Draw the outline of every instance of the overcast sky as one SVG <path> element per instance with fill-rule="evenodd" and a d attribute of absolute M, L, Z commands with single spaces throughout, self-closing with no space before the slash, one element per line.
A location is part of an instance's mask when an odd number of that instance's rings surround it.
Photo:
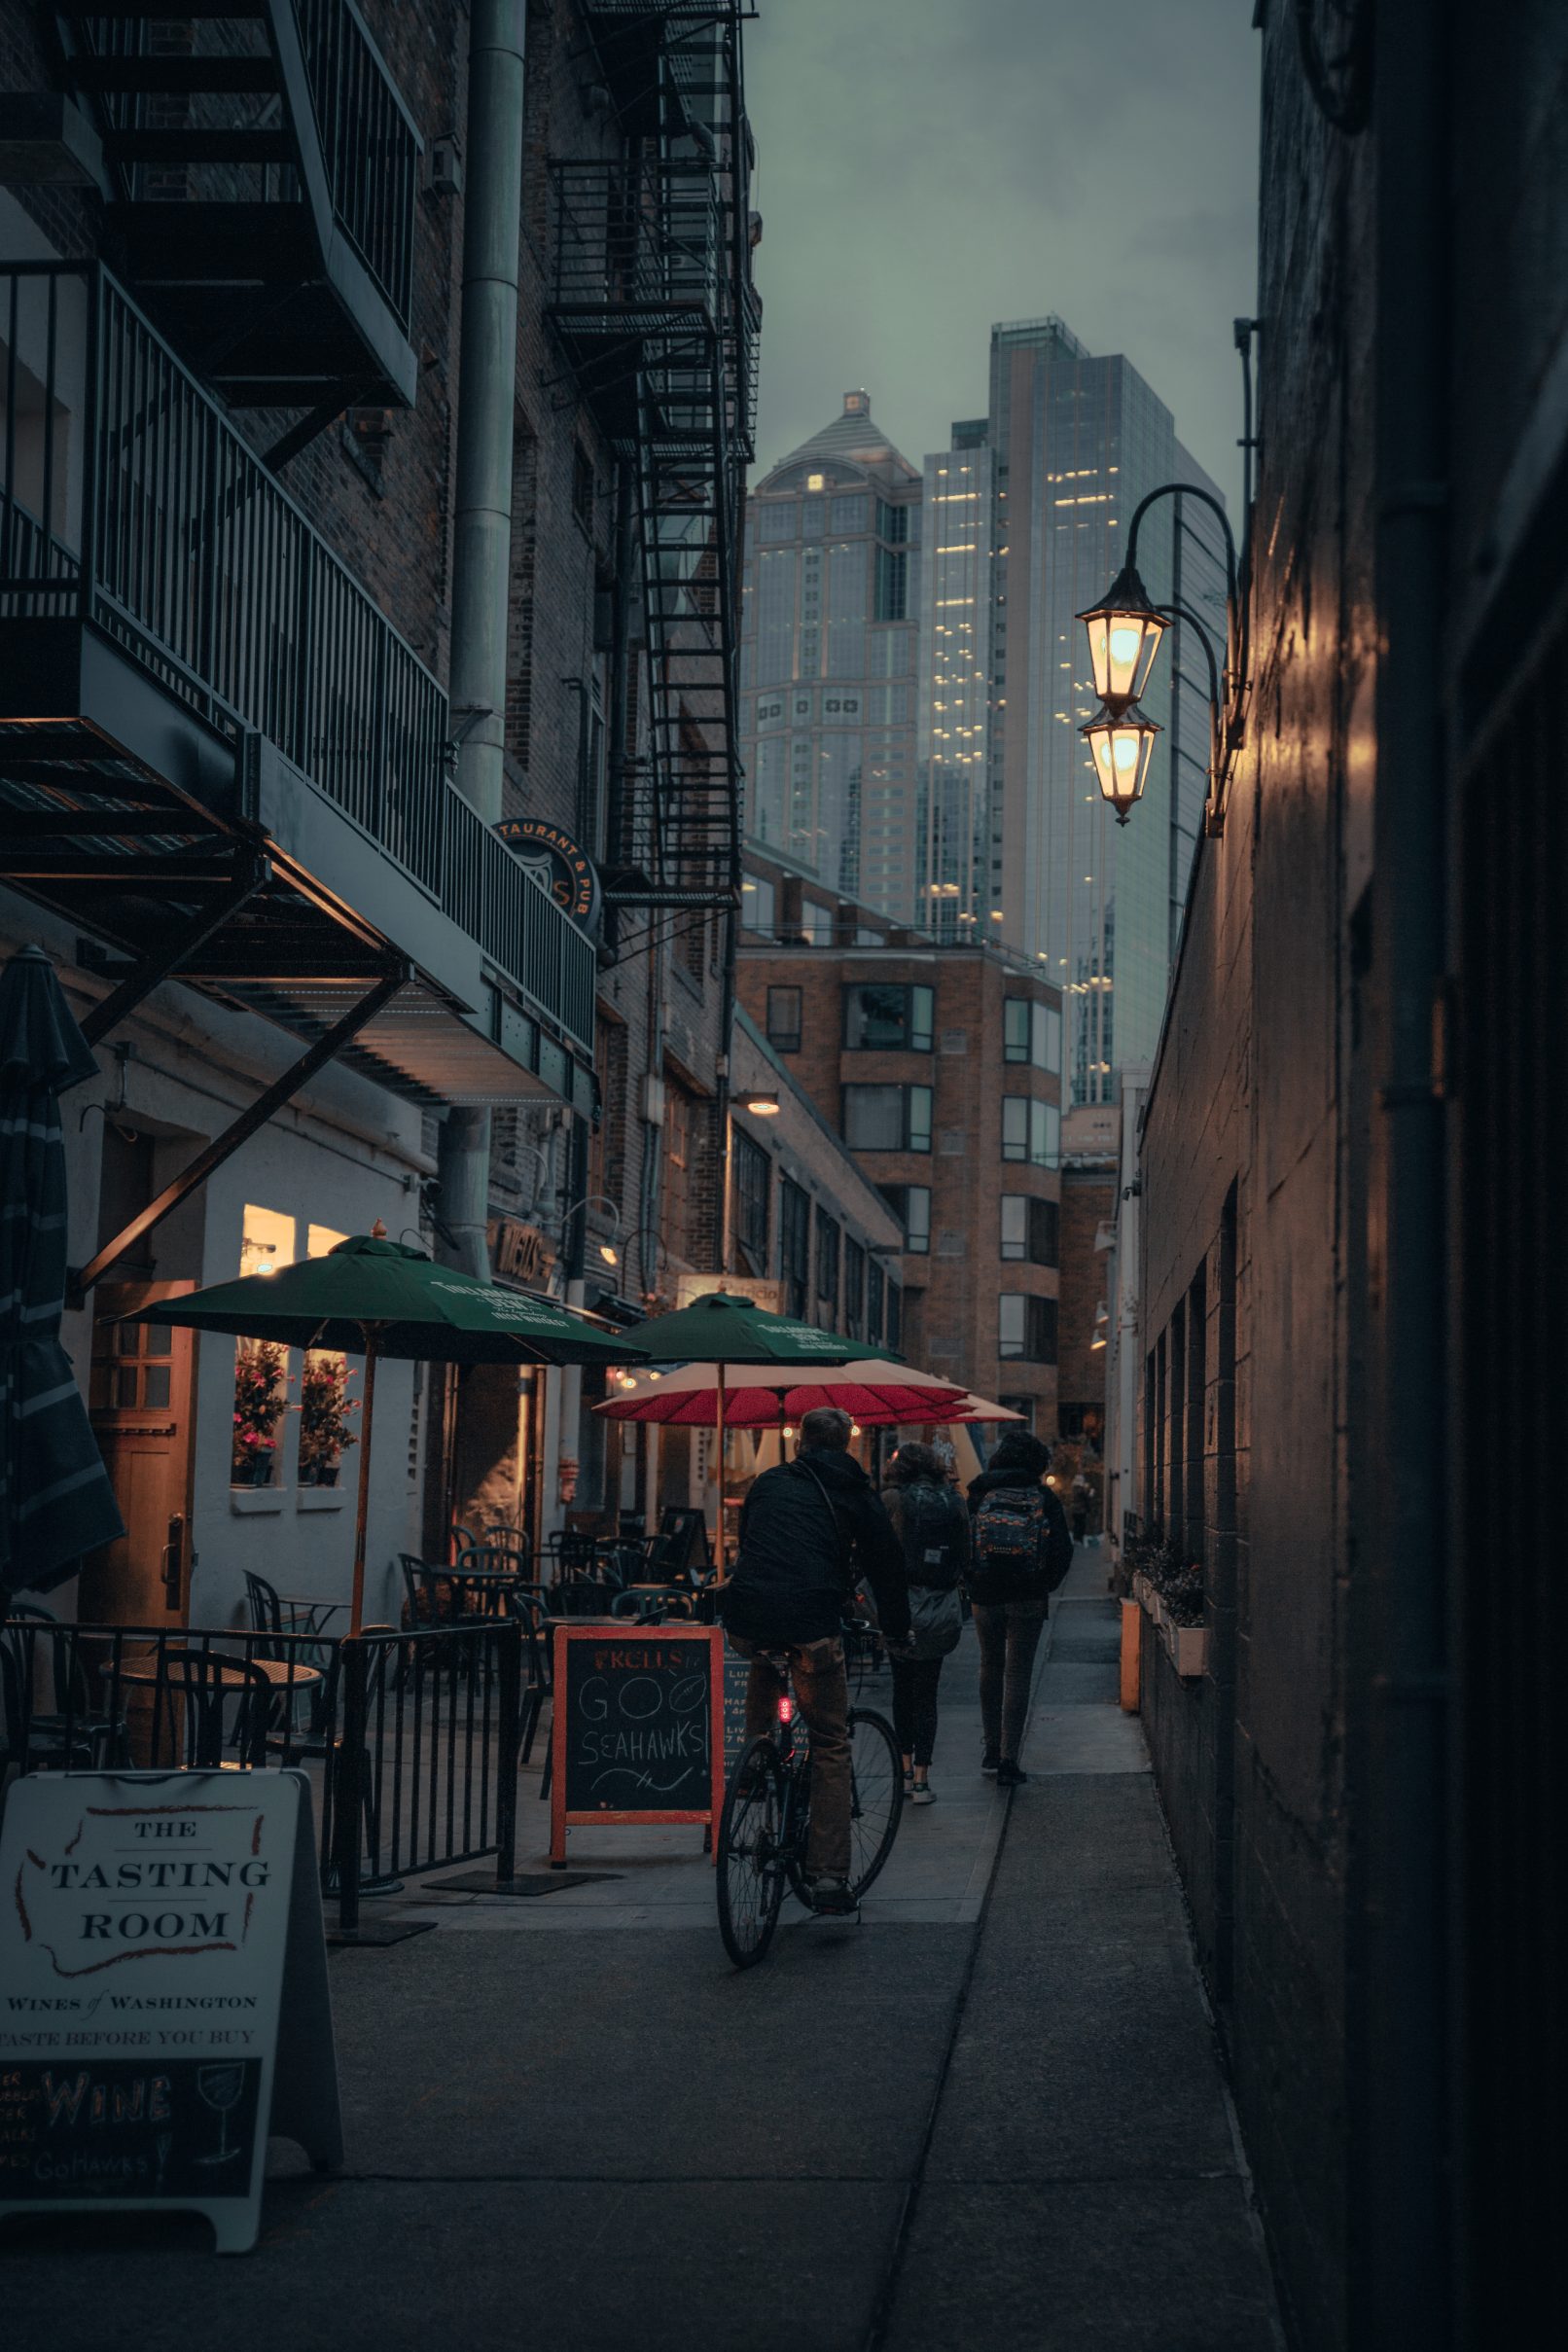
<path fill-rule="evenodd" d="M 756 200 L 766 224 L 757 275 L 765 303 L 758 460 L 766 469 L 837 413 L 844 389 L 866 385 L 879 425 L 913 462 L 946 445 L 950 420 L 985 411 L 990 323 L 1057 312 L 1093 353 L 1125 352 L 1175 414 L 1177 433 L 1238 505 L 1240 380 L 1230 322 L 1254 310 L 1258 44 L 1247 0 L 758 0 L 759 20 L 746 27 L 748 99 L 760 152 Z"/>

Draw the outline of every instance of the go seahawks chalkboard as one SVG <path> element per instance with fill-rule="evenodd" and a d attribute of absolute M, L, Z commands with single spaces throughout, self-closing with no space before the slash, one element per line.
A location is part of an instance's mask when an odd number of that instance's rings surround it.
<path fill-rule="evenodd" d="M 604 1623 L 555 1627 L 552 1863 L 563 1867 L 567 1827 L 613 1823 L 712 1823 L 722 1803 L 724 1784 L 723 1637 L 718 1628 L 689 1624 L 617 1630 Z"/>

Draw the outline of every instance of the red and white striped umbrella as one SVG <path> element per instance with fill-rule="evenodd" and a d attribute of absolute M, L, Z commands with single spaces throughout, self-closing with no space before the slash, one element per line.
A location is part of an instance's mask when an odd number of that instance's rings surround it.
<path fill-rule="evenodd" d="M 885 1426 L 959 1417 L 965 1410 L 966 1393 L 961 1387 L 901 1365 L 873 1359 L 837 1366 L 812 1365 L 806 1377 L 785 1366 L 729 1365 L 723 1367 L 725 1427 L 770 1430 L 798 1422 L 806 1411 L 826 1406 L 844 1409 L 863 1426 Z M 622 1376 L 621 1391 L 593 1408 L 607 1418 L 690 1427 L 718 1426 L 718 1366 L 693 1363 L 660 1374 L 646 1371 Z"/>

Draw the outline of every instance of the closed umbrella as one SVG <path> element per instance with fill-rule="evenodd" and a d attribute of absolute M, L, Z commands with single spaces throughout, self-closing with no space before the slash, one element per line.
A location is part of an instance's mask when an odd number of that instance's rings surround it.
<path fill-rule="evenodd" d="M 723 1488 L 728 1375 L 730 1367 L 766 1365 L 780 1371 L 878 1361 L 875 1348 L 762 1308 L 749 1299 L 724 1293 L 722 1287 L 685 1307 L 648 1321 L 637 1334 L 642 1360 L 657 1365 L 698 1364 L 715 1367 L 713 1424 L 716 1428 L 719 1491 L 717 1557 L 721 1575 L 726 1563 Z"/>
<path fill-rule="evenodd" d="M 83 1554 L 125 1534 L 124 1524 L 70 1364 L 59 1341 L 67 1255 L 67 1205 L 64 1154 L 57 1095 L 97 1072 L 47 957 L 33 945 L 13 956 L 0 980 L 0 1604 L 9 1590 L 48 1591 L 73 1574 Z"/>
<path fill-rule="evenodd" d="M 327 1254 L 262 1276 L 245 1277 L 136 1310 L 140 1319 L 269 1340 L 288 1346 L 364 1353 L 365 1363 L 351 1621 L 354 1634 L 361 1626 L 375 1370 L 380 1357 L 457 1363 L 585 1364 L 638 1359 L 642 1346 L 546 1298 L 494 1288 L 376 1232 L 346 1238 Z"/>

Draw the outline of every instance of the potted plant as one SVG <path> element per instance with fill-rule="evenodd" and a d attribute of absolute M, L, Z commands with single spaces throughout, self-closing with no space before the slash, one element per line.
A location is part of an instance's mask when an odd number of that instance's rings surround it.
<path fill-rule="evenodd" d="M 348 1416 L 360 1408 L 346 1394 L 351 1372 L 342 1356 L 324 1351 L 313 1351 L 305 1355 L 301 1386 L 299 1451 L 299 1474 L 301 1486 L 331 1487 L 338 1483 L 341 1455 L 357 1443 L 349 1427 Z"/>
<path fill-rule="evenodd" d="M 242 1342 L 236 1355 L 231 1483 L 247 1486 L 264 1486 L 271 1483 L 276 1441 L 273 1433 L 288 1405 L 284 1378 L 285 1350 L 280 1343 L 264 1340 Z"/>

